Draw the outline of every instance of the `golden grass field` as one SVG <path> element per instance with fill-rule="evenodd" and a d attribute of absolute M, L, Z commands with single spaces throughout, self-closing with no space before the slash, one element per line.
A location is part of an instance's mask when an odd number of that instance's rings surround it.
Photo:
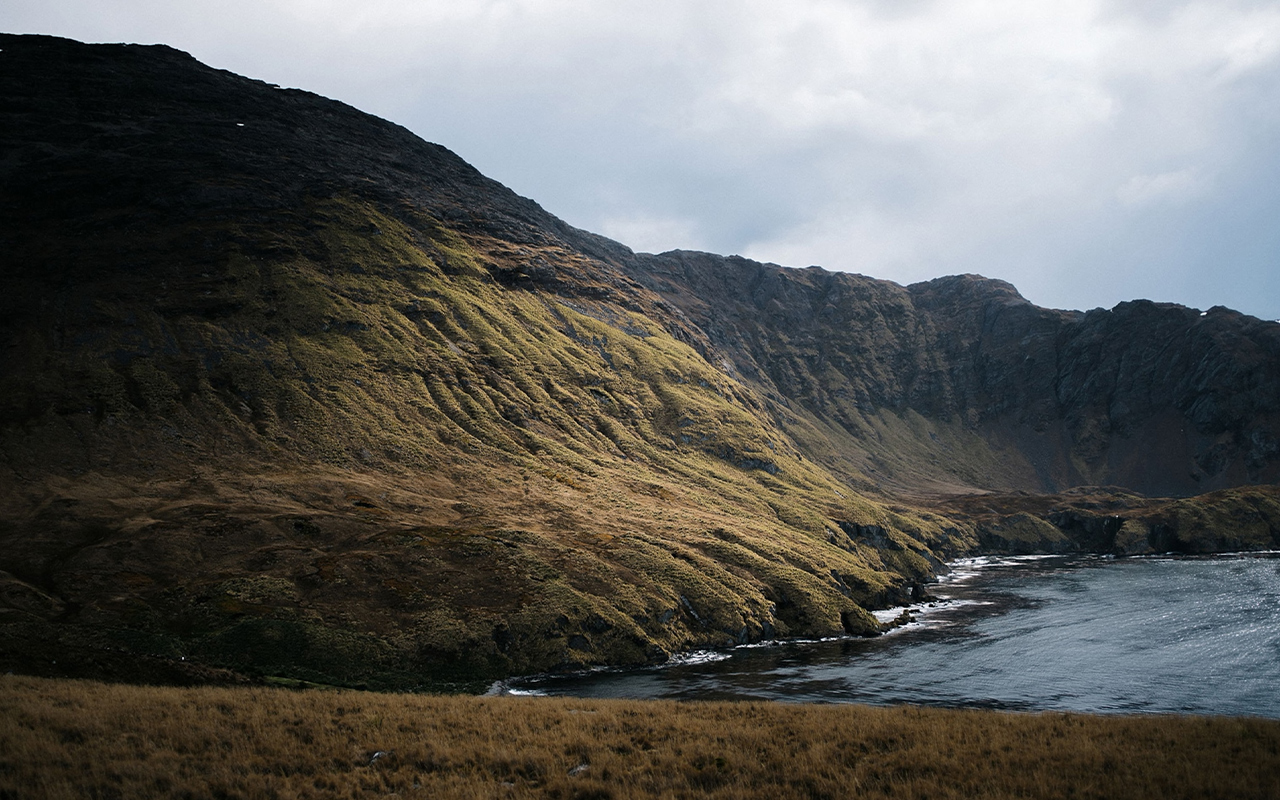
<path fill-rule="evenodd" d="M 1117 716 L 762 703 L 612 701 L 574 699 L 413 695 L 270 688 L 159 688 L 11 676 L 0 677 L 0 798 L 140 798 L 504 797 L 937 798 L 1280 798 L 1280 720 L 1169 716 Z"/>

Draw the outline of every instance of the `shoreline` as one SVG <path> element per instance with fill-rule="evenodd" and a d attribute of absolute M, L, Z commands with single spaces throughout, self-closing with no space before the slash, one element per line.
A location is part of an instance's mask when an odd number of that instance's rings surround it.
<path fill-rule="evenodd" d="M 893 626 L 877 637 L 842 636 L 780 639 L 714 650 L 701 649 L 682 653 L 662 664 L 639 667 L 608 666 L 570 672 L 539 673 L 494 681 L 484 693 L 488 696 L 535 696 L 696 701 L 700 691 L 710 698 L 731 698 L 741 701 L 868 703 L 879 705 L 917 704 L 942 708 L 1005 708 L 1030 712 L 1067 711 L 1074 713 L 1235 714 L 1240 702 L 1234 693 L 1223 694 L 1223 706 L 1194 702 L 1184 706 L 1181 695 L 1144 692 L 1095 700 L 1103 686 L 1071 679 L 1048 695 L 1059 699 L 1039 704 L 1034 701 L 1036 685 L 1017 682 L 1015 691 L 968 695 L 964 689 L 954 689 L 933 697 L 926 685 L 904 674 L 902 687 L 881 695 L 871 688 L 851 688 L 868 679 L 893 681 L 885 660 L 905 658 L 919 670 L 920 664 L 934 664 L 935 655 L 908 656 L 898 648 L 962 644 L 977 630 L 986 630 L 984 637 L 1009 624 L 1033 630 L 1046 624 L 1021 614 L 1002 624 L 999 619 L 1027 605 L 1022 590 L 1001 591 L 999 577 L 968 592 L 962 589 L 992 569 L 1029 568 L 1032 572 L 1012 573 L 1015 581 L 1034 588 L 1038 563 L 1048 562 L 1043 571 L 1060 575 L 1045 585 L 1051 594 L 1062 581 L 1075 586 L 1079 570 L 1126 563 L 1270 561 L 1280 556 L 1277 550 L 1188 555 L 1173 553 L 1120 557 L 1104 554 L 983 555 L 948 561 L 949 571 L 939 576 L 934 594 L 911 604 L 873 611 L 880 623 Z M 850 680 L 849 689 L 833 688 L 832 692 L 805 684 Z M 1161 662 L 1164 675 L 1188 675 L 1179 663 Z M 1054 605 L 1057 620 L 1072 614 L 1061 598 Z M 1087 626 L 1098 609 L 1085 605 L 1080 608 Z M 765 688 L 766 676 L 778 671 L 777 685 Z M 879 641 L 900 636 L 912 637 L 901 644 Z M 856 660 L 866 657 L 875 666 L 859 667 Z M 737 659 L 733 665 L 698 668 Z M 1046 648 L 1043 638 L 1025 640 Z M 1152 646 L 1167 647 L 1168 643 L 1158 639 Z M 1180 570 L 1169 574 L 1204 575 Z M 1264 571 L 1263 586 L 1271 585 Z M 1280 718 L 1274 710 L 1266 717 Z"/>
<path fill-rule="evenodd" d="M 822 637 L 796 637 L 773 639 L 727 647 L 703 647 L 674 653 L 665 662 L 645 665 L 606 664 L 572 672 L 542 672 L 475 679 L 462 677 L 373 690 L 432 693 L 443 692 L 482 696 L 502 693 L 507 687 L 542 677 L 662 669 L 700 662 L 725 660 L 737 653 L 794 647 L 804 647 L 842 641 L 859 641 L 867 637 L 847 634 Z M 192 670 L 183 672 L 176 678 L 165 671 L 166 664 L 185 660 L 151 655 L 138 657 L 148 669 L 135 674 L 85 674 L 82 670 L 50 671 L 30 669 L 12 659 L 5 668 L 11 673 L 53 678 L 102 680 L 180 686 L 211 685 L 280 686 L 355 689 L 367 688 L 359 684 L 346 684 L 273 673 L 244 674 L 213 666 L 194 663 Z M 1124 555 L 1091 552 L 1018 554 L 986 553 L 947 561 L 948 572 L 934 575 L 933 581 L 922 585 L 943 587 L 965 580 L 989 568 L 1047 560 L 1131 561 L 1180 560 L 1197 561 L 1223 559 L 1280 557 L 1280 548 L 1199 553 L 1176 552 Z M 909 623 L 892 627 L 875 636 L 871 640 L 911 633 L 920 629 L 918 617 L 927 617 L 954 609 L 954 604 L 929 606 L 941 598 L 870 611 L 880 623 L 888 622 L 905 612 L 911 612 L 913 619 Z M 89 655 L 119 660 L 124 654 L 95 652 Z"/>
<path fill-rule="evenodd" d="M 851 641 L 868 638 L 849 634 L 826 637 L 794 637 L 739 644 L 724 648 L 704 648 L 674 653 L 665 662 L 641 666 L 605 665 L 564 672 L 547 672 L 496 679 L 480 696 L 502 696 L 535 697 L 551 696 L 516 686 L 519 682 L 602 674 L 660 670 L 688 665 L 729 660 L 736 653 L 758 650 L 806 646 L 830 642 Z M 929 596 L 933 598 L 883 609 L 868 609 L 885 628 L 875 638 L 890 636 L 922 627 L 915 616 L 928 616 L 969 603 L 948 598 Z M 1063 559 L 1090 554 L 1029 554 L 1025 555 L 987 555 L 971 556 L 944 562 L 949 572 L 937 574 L 928 586 L 953 584 L 976 577 L 982 568 L 1047 559 Z M 900 624 L 893 623 L 904 615 L 911 614 L 911 620 Z M 922 607 L 931 609 L 923 612 Z"/>
<path fill-rule="evenodd" d="M 733 645 L 728 648 L 702 648 L 674 653 L 662 663 L 639 666 L 615 666 L 611 664 L 563 672 L 543 672 L 499 678 L 483 692 L 476 692 L 482 696 L 549 696 L 512 687 L 516 682 L 565 677 L 597 675 L 601 673 L 651 671 L 730 659 L 735 653 L 828 643 L 832 641 L 856 641 L 868 637 L 843 634 L 839 636 L 798 636 Z M 1023 556 L 1002 556 L 996 553 L 989 556 L 970 556 L 945 562 L 948 572 L 938 573 L 927 586 L 952 584 L 977 576 L 981 568 L 1053 558 L 1071 558 L 1088 554 L 1048 553 Z M 874 639 L 920 628 L 914 614 L 926 617 L 929 612 L 918 612 L 919 607 L 932 607 L 935 612 L 957 607 L 949 598 L 934 598 L 887 608 L 867 609 L 884 628 Z M 905 612 L 914 615 L 910 622 L 893 625 Z M 970 567 L 956 578 L 956 567 Z M 950 603 L 944 609 L 937 606 L 944 603 Z"/>

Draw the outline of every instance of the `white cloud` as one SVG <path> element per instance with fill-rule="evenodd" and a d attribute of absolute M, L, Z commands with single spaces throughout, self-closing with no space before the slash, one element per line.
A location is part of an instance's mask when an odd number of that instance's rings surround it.
<path fill-rule="evenodd" d="M 595 232 L 624 243 L 639 252 L 662 252 L 675 249 L 706 249 L 692 221 L 686 218 L 659 217 L 642 215 L 627 217 L 608 217 L 602 220 L 600 228 Z"/>
<path fill-rule="evenodd" d="M 1152 175 L 1134 175 L 1116 190 L 1116 195 L 1122 204 L 1128 206 L 1142 206 L 1161 201 L 1174 202 L 1185 201 L 1194 195 L 1199 188 L 1201 182 L 1194 169 L 1191 168 Z"/>

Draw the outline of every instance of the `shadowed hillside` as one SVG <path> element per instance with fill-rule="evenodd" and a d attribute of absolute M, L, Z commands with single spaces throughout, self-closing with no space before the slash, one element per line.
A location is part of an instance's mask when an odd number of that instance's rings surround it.
<path fill-rule="evenodd" d="M 1208 549 L 1271 546 L 1280 528 L 1275 489 L 1230 487 L 1276 481 L 1280 327 L 1219 309 L 1199 312 L 1141 302 L 1084 314 L 1036 309 L 1005 284 L 965 275 L 913 286 L 698 254 L 643 255 L 565 224 L 408 131 L 330 100 L 213 70 L 170 48 L 81 44 L 48 37 L 0 36 L 0 280 L 0 661 L 26 671 L 171 680 L 232 680 L 265 675 L 378 687 L 422 685 L 589 664 L 653 663 L 678 650 L 794 635 L 875 634 L 869 609 L 905 599 L 948 558 L 978 548 Z M 1138 494 L 1191 494 L 1200 489 L 1227 490 L 1181 515 Z M 1030 499 L 1012 490 L 1052 491 L 1108 482 L 1118 489 Z"/>
<path fill-rule="evenodd" d="M 1137 301 L 1086 313 L 1043 309 L 1030 304 L 1007 283 L 971 275 L 947 277 L 906 287 L 857 275 L 791 269 L 699 253 L 675 252 L 636 260 L 640 280 L 686 313 L 741 376 L 778 404 L 821 420 L 850 467 L 893 489 L 941 492 L 978 489 L 1058 491 L 1081 485 L 1119 485 L 1151 495 L 1180 495 L 1280 480 L 1280 326 L 1218 307 L 1204 313 L 1176 305 Z"/>

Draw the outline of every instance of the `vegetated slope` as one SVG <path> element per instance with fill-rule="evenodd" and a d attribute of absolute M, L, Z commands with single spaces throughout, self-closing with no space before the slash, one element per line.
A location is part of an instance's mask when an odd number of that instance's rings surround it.
<path fill-rule="evenodd" d="M 1151 307 L 1169 318 L 1162 341 L 1184 334 L 1200 348 L 1187 382 L 1151 367 L 1145 406 L 1107 388 L 1131 373 L 1123 344 L 1106 332 L 1122 312 L 1082 315 L 1036 309 L 1000 283 L 965 277 L 916 287 L 694 254 L 643 255 L 560 222 L 437 146 L 339 103 L 211 69 L 168 47 L 90 46 L 48 37 L 0 37 L 0 286 L 0 648 L 4 662 L 28 670 L 165 679 L 231 679 L 247 673 L 392 687 L 582 664 L 652 662 L 675 650 L 789 635 L 875 632 L 868 608 L 902 599 L 944 559 L 979 545 L 1151 547 L 1159 542 L 1194 547 L 1227 516 L 1253 520 L 1212 545 L 1262 546 L 1280 529 L 1280 505 L 1268 489 L 1231 494 L 1187 525 L 1166 506 L 1127 495 L 1102 509 L 1094 495 L 1043 500 L 989 497 L 987 506 L 898 504 L 880 490 L 1052 488 L 1140 472 L 1151 488 L 1199 458 L 1206 487 L 1275 478 L 1276 327 L 1231 314 Z M 1168 467 L 1125 467 L 1172 419 L 1193 420 Z M 1058 363 L 1047 400 L 1028 355 Z M 1053 351 L 1020 344 L 1035 330 L 1053 338 Z"/>
<path fill-rule="evenodd" d="M 212 70 L 169 48 L 83 45 L 44 37 L 4 37 L 0 59 L 4 111 L 2 351 L 4 646 L 9 663 L 90 673 L 184 675 L 192 664 L 333 682 L 412 685 L 427 677 L 494 675 L 572 664 L 648 662 L 679 649 L 786 635 L 876 631 L 866 607 L 902 596 L 943 556 L 972 547 L 973 534 L 933 514 L 894 511 L 856 495 L 845 481 L 803 455 L 752 390 L 703 356 L 706 338 L 669 304 L 624 275 L 625 248 L 563 225 L 436 146 L 338 103 Z"/>

